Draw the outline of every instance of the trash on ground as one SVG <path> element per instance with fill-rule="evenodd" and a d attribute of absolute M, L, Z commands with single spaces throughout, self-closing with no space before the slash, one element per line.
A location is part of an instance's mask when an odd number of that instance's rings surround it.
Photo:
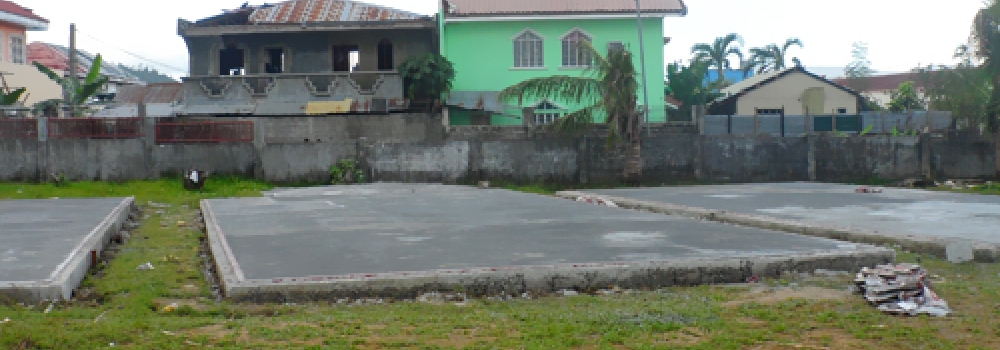
<path fill-rule="evenodd" d="M 917 264 L 899 264 L 897 265 L 880 265 L 874 268 L 863 268 L 857 275 L 855 282 L 860 292 L 868 302 L 875 306 L 881 311 L 889 314 L 914 316 L 924 314 L 940 317 L 948 316 L 953 313 L 946 302 L 942 299 L 932 290 L 931 281 L 926 270 Z"/>
<path fill-rule="evenodd" d="M 10 322 L 12 320 L 8 317 L 5 317 L 1 322 L 0 320 L 0 324 L 5 324 Z"/>
<path fill-rule="evenodd" d="M 150 263 L 152 262 L 147 262 L 137 267 L 137 270 L 143 271 L 148 270 L 152 270 L 156 268 Z"/>
<path fill-rule="evenodd" d="M 874 194 L 883 193 L 883 189 L 881 188 L 875 187 L 863 186 L 855 189 L 855 193 L 864 193 L 869 194 L 867 193 Z"/>
<path fill-rule="evenodd" d="M 615 203 L 609 200 L 600 197 L 594 196 L 581 196 L 576 199 L 577 202 L 583 202 L 587 203 L 601 205 L 615 208 L 619 208 Z"/>

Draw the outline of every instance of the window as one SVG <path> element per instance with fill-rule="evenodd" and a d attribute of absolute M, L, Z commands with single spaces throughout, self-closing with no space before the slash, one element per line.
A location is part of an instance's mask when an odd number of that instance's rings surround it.
<path fill-rule="evenodd" d="M 246 71 L 244 61 L 244 50 L 237 48 L 232 47 L 220 50 L 219 61 L 220 75 L 245 75 Z"/>
<path fill-rule="evenodd" d="M 783 109 L 759 109 L 759 107 L 756 111 L 758 116 L 759 115 L 781 115 L 783 111 L 781 110 Z"/>
<path fill-rule="evenodd" d="M 531 30 L 527 29 L 519 35 L 515 37 L 513 42 L 514 48 L 514 67 L 521 68 L 539 68 L 544 67 L 543 40 L 538 34 Z"/>
<path fill-rule="evenodd" d="M 837 113 L 842 114 L 847 114 L 848 112 L 847 108 L 838 108 L 837 111 Z"/>
<path fill-rule="evenodd" d="M 562 38 L 562 51 L 563 55 L 562 64 L 563 67 L 589 67 L 593 61 L 589 51 L 583 47 L 584 43 L 588 43 L 592 40 L 589 36 L 577 28 Z"/>
<path fill-rule="evenodd" d="M 535 125 L 546 125 L 551 124 L 563 116 L 565 109 L 554 104 L 549 101 L 543 101 L 535 106 L 534 121 Z"/>
<path fill-rule="evenodd" d="M 357 70 L 360 60 L 360 51 L 358 45 L 337 45 L 333 47 L 333 70 L 336 72 L 352 72 Z"/>
<path fill-rule="evenodd" d="M 270 74 L 280 74 L 285 72 L 285 54 L 283 48 L 267 48 L 266 51 L 266 59 L 269 60 L 265 64 L 265 73 Z"/>
<path fill-rule="evenodd" d="M 17 64 L 26 64 L 25 45 L 25 39 L 22 37 L 12 36 L 10 42 L 11 58 L 11 62 Z"/>
<path fill-rule="evenodd" d="M 391 70 L 395 69 L 393 57 L 393 47 L 391 41 L 387 39 L 382 39 L 378 45 L 378 70 Z"/>

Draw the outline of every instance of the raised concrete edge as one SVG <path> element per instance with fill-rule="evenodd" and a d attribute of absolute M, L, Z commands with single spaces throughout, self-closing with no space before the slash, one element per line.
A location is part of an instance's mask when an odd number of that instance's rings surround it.
<path fill-rule="evenodd" d="M 94 228 L 89 233 L 56 268 L 50 275 L 48 279 L 36 281 L 0 281 L 0 295 L 17 301 L 32 302 L 64 300 L 71 300 L 73 292 L 84 279 L 92 266 L 93 256 L 98 258 L 113 236 L 121 230 L 133 210 L 137 208 L 135 202 L 135 197 L 126 197 Z"/>
<path fill-rule="evenodd" d="M 539 266 L 525 266 L 387 273 L 244 280 L 226 285 L 226 297 L 236 302 L 290 302 L 328 300 L 335 298 L 360 298 L 381 297 L 403 299 L 415 298 L 422 293 L 438 291 L 457 291 L 472 296 L 520 295 L 527 292 L 544 294 L 565 290 L 589 291 L 613 286 L 636 289 L 746 282 L 749 277 L 778 277 L 784 272 L 811 272 L 817 269 L 855 271 L 863 267 L 894 262 L 895 250 L 867 245 L 850 244 L 850 249 L 813 251 L 794 254 L 765 255 L 718 258 L 681 258 L 658 261 L 570 264 Z"/>
<path fill-rule="evenodd" d="M 205 222 L 206 234 L 208 239 L 210 251 L 214 262 L 221 289 L 224 296 L 228 296 L 233 286 L 237 285 L 244 280 L 244 276 L 223 232 L 211 209 L 211 205 L 209 200 L 202 200 L 201 205 L 202 215 Z"/>
<path fill-rule="evenodd" d="M 946 260 L 948 247 L 957 240 L 938 237 L 922 237 L 870 230 L 866 230 L 826 225 L 760 215 L 727 212 L 727 211 L 680 205 L 663 202 L 645 201 L 632 198 L 602 195 L 579 191 L 562 191 L 555 193 L 556 197 L 574 200 L 581 197 L 597 197 L 612 201 L 620 207 L 627 209 L 647 211 L 656 213 L 686 217 L 804 235 L 828 238 L 858 243 L 886 245 L 896 245 L 909 251 L 927 254 Z M 986 263 L 1000 262 L 1000 245 L 984 242 L 972 242 L 974 261 Z"/>

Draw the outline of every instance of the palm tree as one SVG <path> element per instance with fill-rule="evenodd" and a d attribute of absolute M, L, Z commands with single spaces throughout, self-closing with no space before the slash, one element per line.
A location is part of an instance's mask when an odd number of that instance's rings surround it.
<path fill-rule="evenodd" d="M 755 55 L 760 55 L 766 62 L 767 71 L 780 71 L 787 68 L 787 54 L 789 49 L 793 46 L 804 47 L 804 46 L 801 40 L 797 38 L 788 38 L 784 44 L 780 46 L 776 44 L 770 44 L 762 48 L 751 49 L 751 52 Z M 797 57 L 792 60 L 798 64 Z"/>
<path fill-rule="evenodd" d="M 991 0 L 986 8 L 980 10 L 975 19 L 971 37 L 975 56 L 982 61 L 980 69 L 991 78 L 993 87 L 988 108 L 987 126 L 991 132 L 1000 132 L 1000 120 L 998 120 L 998 109 L 1000 109 L 1000 3 L 996 0 Z"/>
<path fill-rule="evenodd" d="M 750 56 L 748 59 L 743 61 L 741 68 L 745 78 L 749 76 L 751 72 L 758 74 L 764 73 L 770 69 L 771 63 L 770 59 L 771 55 L 765 48 L 752 48 L 749 50 Z"/>
<path fill-rule="evenodd" d="M 499 97 L 503 101 L 517 101 L 517 105 L 522 105 L 525 98 L 534 99 L 547 98 L 581 104 L 586 106 L 557 120 L 555 124 L 556 130 L 564 132 L 580 131 L 595 123 L 597 116 L 603 115 L 607 116 L 605 123 L 609 126 L 607 135 L 608 145 L 612 146 L 623 140 L 627 145 L 624 177 L 627 182 L 636 182 L 641 174 L 641 114 L 637 109 L 639 83 L 631 52 L 624 50 L 609 50 L 608 56 L 602 57 L 591 45 L 582 45 L 582 57 L 593 57 L 593 63 L 580 77 L 563 75 L 530 79 L 509 87 L 501 91 Z"/>
<path fill-rule="evenodd" d="M 691 51 L 696 61 L 705 61 L 709 62 L 711 66 L 715 67 L 718 73 L 719 80 L 724 80 L 724 76 L 725 70 L 731 68 L 729 57 L 733 55 L 737 56 L 742 63 L 743 55 L 741 48 L 744 43 L 744 39 L 738 34 L 732 33 L 722 37 L 716 38 L 712 44 L 702 43 L 694 45 Z"/>

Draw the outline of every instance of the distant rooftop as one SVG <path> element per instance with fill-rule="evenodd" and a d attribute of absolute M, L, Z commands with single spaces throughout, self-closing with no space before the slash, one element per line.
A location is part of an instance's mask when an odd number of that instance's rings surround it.
<path fill-rule="evenodd" d="M 431 18 L 430 17 L 397 9 L 350 0 L 290 0 L 275 4 L 266 4 L 258 6 L 246 6 L 236 9 L 224 11 L 223 14 L 197 21 L 195 24 L 199 26 L 228 25 L 281 24 L 290 24 L 336 22 L 372 22 L 418 20 Z"/>
<path fill-rule="evenodd" d="M 25 27 L 28 31 L 43 31 L 48 30 L 49 20 L 42 17 L 36 14 L 30 9 L 26 8 L 7 0 L 0 0 L 0 22 L 6 22 Z"/>

